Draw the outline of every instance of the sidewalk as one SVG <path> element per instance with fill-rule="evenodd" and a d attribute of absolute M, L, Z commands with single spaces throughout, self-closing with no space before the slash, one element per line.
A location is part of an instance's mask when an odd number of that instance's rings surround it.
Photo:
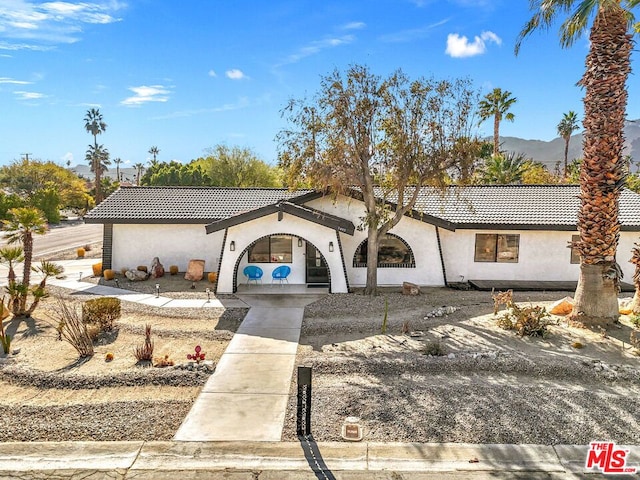
<path fill-rule="evenodd" d="M 62 443 L 0 443 L 0 477 L 25 480 L 40 478 L 95 478 L 160 480 L 173 479 L 292 480 L 308 479 L 437 480 L 542 479 L 565 480 L 612 478 L 637 478 L 637 476 L 605 476 L 583 470 L 588 446 L 494 445 L 392 443 L 312 443 L 309 449 L 304 443 L 286 442 L 66 442 Z M 638 455 L 630 459 L 629 465 L 637 465 Z M 638 447 L 632 446 L 630 451 L 640 453 Z"/>
<path fill-rule="evenodd" d="M 174 438 L 177 441 L 271 441 L 278 442 L 281 438 L 290 391 L 305 305 L 321 297 L 321 295 L 274 295 L 244 295 L 239 298 L 251 307 L 219 361 L 214 373 L 208 380 Z"/>

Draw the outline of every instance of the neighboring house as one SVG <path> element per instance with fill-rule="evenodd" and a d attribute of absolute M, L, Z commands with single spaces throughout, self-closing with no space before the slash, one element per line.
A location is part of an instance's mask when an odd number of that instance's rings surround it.
<path fill-rule="evenodd" d="M 366 284 L 366 232 L 357 229 L 366 211 L 355 190 L 353 197 L 341 196 L 335 198 L 310 190 L 291 191 L 284 189 L 193 187 L 126 187 L 118 190 L 85 216 L 85 223 L 104 223 L 103 267 L 118 270 L 148 263 L 157 256 L 165 266 L 176 265 L 184 272 L 190 259 L 205 259 L 205 270 L 218 272 L 217 293 L 233 293 L 246 279 L 241 272 L 246 265 L 258 265 L 264 272 L 263 282 L 271 282 L 271 271 L 284 263 L 292 268 L 288 283 L 329 286 L 331 292 L 338 293 Z M 567 245 L 577 236 L 576 219 L 579 206 L 579 187 L 574 185 L 519 186 L 490 186 L 452 187 L 444 193 L 427 188 L 422 190 L 415 208 L 394 227 L 380 245 L 378 276 L 378 285 L 399 285 L 406 281 L 427 286 L 441 286 L 466 280 L 497 280 L 576 281 L 579 273 L 579 259 Z M 628 262 L 633 246 L 640 236 L 640 196 L 626 189 L 621 194 L 619 219 L 622 226 L 618 251 L 618 261 L 627 280 L 633 277 L 633 265 Z"/>

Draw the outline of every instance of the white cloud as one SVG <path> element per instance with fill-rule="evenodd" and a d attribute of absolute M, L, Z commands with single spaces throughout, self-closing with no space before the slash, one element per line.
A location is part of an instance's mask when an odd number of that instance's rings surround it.
<path fill-rule="evenodd" d="M 246 76 L 241 70 L 237 69 L 226 70 L 225 75 L 230 79 L 235 80 L 239 80 L 247 78 Z"/>
<path fill-rule="evenodd" d="M 33 82 L 18 80 L 6 77 L 0 77 L 0 84 L 8 84 L 25 85 L 32 84 Z"/>
<path fill-rule="evenodd" d="M 494 32 L 486 31 L 479 36 L 475 36 L 473 42 L 470 42 L 466 36 L 461 36 L 457 34 L 449 34 L 447 38 L 447 45 L 445 53 L 455 58 L 461 58 L 474 56 L 484 54 L 486 51 L 487 42 L 492 42 L 501 45 L 502 41 Z"/>
<path fill-rule="evenodd" d="M 217 77 L 217 76 L 216 72 L 212 69 L 210 71 L 209 69 L 208 76 L 213 77 Z"/>
<path fill-rule="evenodd" d="M 67 164 L 68 161 L 70 166 L 73 163 L 74 159 L 73 153 L 72 152 L 68 152 L 60 158 L 62 160 L 64 164 Z"/>
<path fill-rule="evenodd" d="M 324 50 L 352 43 L 356 38 L 352 35 L 346 35 L 338 37 L 330 37 L 322 40 L 314 41 L 307 45 L 301 48 L 296 52 L 290 55 L 283 61 L 275 67 L 296 63 L 305 58 L 319 53 Z"/>
<path fill-rule="evenodd" d="M 36 92 L 20 91 L 14 91 L 13 93 L 18 96 L 19 101 L 20 100 L 35 100 L 43 98 L 45 98 L 45 95 L 41 93 Z"/>
<path fill-rule="evenodd" d="M 163 120 L 168 119 L 189 117 L 206 114 L 225 112 L 243 109 L 248 107 L 253 103 L 246 97 L 239 97 L 237 102 L 224 104 L 216 107 L 187 110 L 178 111 L 164 115 L 154 117 L 153 120 Z"/>
<path fill-rule="evenodd" d="M 91 2 L 79 2 L 63 1 L 41 2 L 34 0 L 0 0 L 0 38 L 5 39 L 0 46 L 0 49 L 16 50 L 25 49 L 38 49 L 41 43 L 55 44 L 64 43 L 72 43 L 79 40 L 79 36 L 85 24 L 107 24 L 121 20 L 114 14 L 127 6 L 117 0 L 95 0 Z"/>
<path fill-rule="evenodd" d="M 346 24 L 341 27 L 344 30 L 358 30 L 362 29 L 366 27 L 366 24 L 363 22 L 351 22 Z"/>
<path fill-rule="evenodd" d="M 166 102 L 169 98 L 170 91 L 167 87 L 160 85 L 143 86 L 136 87 L 129 87 L 129 90 L 135 94 L 120 102 L 122 105 L 131 106 L 136 106 L 150 102 Z"/>
<path fill-rule="evenodd" d="M 380 41 L 391 43 L 404 43 L 425 38 L 430 35 L 432 30 L 449 22 L 450 18 L 447 18 L 420 28 L 410 29 L 394 33 L 383 35 L 379 37 Z"/>

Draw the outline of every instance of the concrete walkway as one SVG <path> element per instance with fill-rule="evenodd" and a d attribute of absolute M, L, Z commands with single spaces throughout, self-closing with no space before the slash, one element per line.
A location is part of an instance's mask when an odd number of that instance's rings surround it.
<path fill-rule="evenodd" d="M 207 382 L 175 436 L 175 441 L 280 441 L 283 428 L 305 305 L 319 299 L 323 295 L 241 295 L 239 299 L 252 306 L 218 363 L 216 370 Z"/>

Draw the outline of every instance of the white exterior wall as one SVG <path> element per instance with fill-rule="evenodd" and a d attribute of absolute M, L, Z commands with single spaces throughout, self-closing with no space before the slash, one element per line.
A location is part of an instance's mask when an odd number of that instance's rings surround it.
<path fill-rule="evenodd" d="M 236 260 L 241 257 L 237 273 L 237 283 L 245 283 L 246 279 L 241 272 L 247 264 L 247 254 L 246 250 L 254 241 L 267 235 L 284 234 L 300 237 L 313 243 L 326 259 L 331 276 L 331 292 L 336 293 L 347 293 L 347 288 L 335 230 L 331 229 L 285 213 L 282 220 L 278 222 L 278 214 L 273 214 L 238 225 L 229 228 L 218 280 L 217 293 L 231 293 L 233 289 L 233 277 Z M 305 283 L 306 268 L 304 259 L 305 247 L 298 247 L 296 239 L 293 239 L 293 263 L 283 265 L 288 265 L 293 269 L 288 279 L 290 283 Z M 263 283 L 270 283 L 272 270 L 283 263 L 251 263 L 260 267 L 264 271 Z M 230 251 L 230 241 L 235 241 L 235 251 Z M 334 252 L 329 252 L 329 241 L 334 243 Z"/>
<path fill-rule="evenodd" d="M 444 280 L 438 247 L 435 226 L 410 218 L 405 216 L 390 232 L 403 239 L 413 251 L 416 268 L 396 268 L 382 267 L 378 268 L 378 285 L 400 285 L 405 281 L 425 286 L 431 286 L 444 285 Z M 365 214 L 365 207 L 361 201 L 339 197 L 335 203 L 329 196 L 306 203 L 306 205 L 352 221 L 357 228 Z M 350 286 L 357 287 L 366 285 L 366 267 L 353 267 L 353 261 L 356 249 L 367 237 L 366 231 L 356 231 L 354 236 L 340 233 Z"/>
<path fill-rule="evenodd" d="M 224 232 L 216 232 L 207 236 L 204 225 L 181 224 L 167 225 L 145 224 L 113 224 L 112 268 L 116 270 L 123 268 L 131 269 L 141 265 L 150 266 L 154 257 L 158 256 L 166 271 L 172 265 L 177 265 L 180 272 L 185 272 L 190 259 L 205 259 L 205 272 L 217 271 L 223 236 Z"/>
<path fill-rule="evenodd" d="M 472 279 L 481 280 L 530 280 L 553 281 L 577 281 L 579 276 L 579 264 L 570 264 L 570 250 L 567 246 L 573 235 L 578 235 L 577 231 L 488 230 L 458 230 L 454 232 L 441 229 L 440 232 L 447 273 L 448 282 L 461 282 L 461 275 L 466 280 Z M 518 263 L 475 262 L 475 237 L 477 233 L 496 234 L 520 234 Z M 633 265 L 628 262 L 634 241 L 639 235 L 634 232 L 622 232 L 618 252 L 618 261 L 624 273 L 624 281 L 631 282 L 633 275 Z"/>

